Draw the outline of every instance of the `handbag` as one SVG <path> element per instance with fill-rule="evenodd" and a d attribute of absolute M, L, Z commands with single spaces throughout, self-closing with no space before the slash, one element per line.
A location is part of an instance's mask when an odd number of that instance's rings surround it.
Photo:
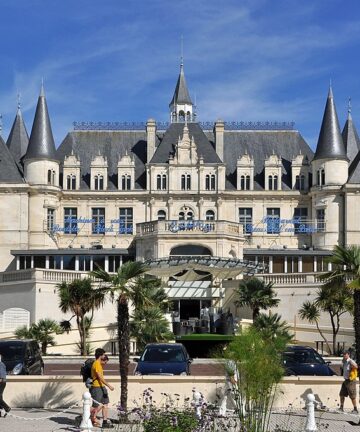
<path fill-rule="evenodd" d="M 357 368 L 353 368 L 355 367 L 351 368 L 349 375 L 349 380 L 352 381 L 356 380 L 358 376 L 358 372 Z"/>

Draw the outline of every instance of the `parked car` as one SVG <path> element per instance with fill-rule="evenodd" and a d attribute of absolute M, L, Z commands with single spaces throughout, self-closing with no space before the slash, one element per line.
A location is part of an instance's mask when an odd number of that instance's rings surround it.
<path fill-rule="evenodd" d="M 0 340 L 0 353 L 2 357 L 2 360 L 6 367 L 7 373 L 15 375 L 42 375 L 44 371 L 44 364 L 38 344 L 35 340 Z"/>
<path fill-rule="evenodd" d="M 306 346 L 299 346 L 296 345 L 292 346 L 288 346 L 283 354 L 283 363 L 286 370 L 286 375 L 309 375 L 328 376 L 337 375 L 329 366 L 330 362 L 325 362 L 321 355 L 317 351 L 310 347 Z"/>
<path fill-rule="evenodd" d="M 170 343 L 166 344 L 162 343 L 147 344 L 140 358 L 133 359 L 138 363 L 135 370 L 135 375 L 190 375 L 190 365 L 192 361 L 183 345 L 179 343 Z"/>

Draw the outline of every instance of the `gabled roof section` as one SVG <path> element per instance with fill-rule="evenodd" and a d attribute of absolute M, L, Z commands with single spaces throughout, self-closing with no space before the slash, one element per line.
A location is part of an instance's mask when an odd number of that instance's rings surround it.
<path fill-rule="evenodd" d="M 313 158 L 313 153 L 311 149 L 298 131 L 294 130 L 260 131 L 235 131 L 225 130 L 224 135 L 224 162 L 226 165 L 226 189 L 231 190 L 236 190 L 236 182 L 237 162 L 239 158 L 245 154 L 250 155 L 254 161 L 254 190 L 264 190 L 264 171 L 265 161 L 270 155 L 275 154 L 281 158 L 282 166 L 282 190 L 291 190 L 291 162 L 294 157 L 299 154 L 306 156 L 309 161 Z M 213 132 L 207 132 L 206 135 L 211 142 L 215 139 Z"/>
<path fill-rule="evenodd" d="M 347 159 L 346 151 L 340 131 L 340 128 L 337 114 L 333 96 L 332 88 L 330 87 L 328 95 L 323 118 L 315 155 L 313 160 L 322 159 Z"/>
<path fill-rule="evenodd" d="M 80 190 L 90 190 L 90 165 L 94 157 L 100 154 L 106 158 L 108 163 L 108 190 L 118 190 L 118 172 L 117 165 L 119 160 L 127 154 L 134 157 L 135 165 L 135 189 L 145 189 L 146 183 L 145 167 L 146 159 L 146 131 L 123 130 L 119 131 L 104 130 L 102 131 L 73 131 L 68 134 L 57 150 L 56 157 L 61 162 L 60 169 L 61 173 L 63 169 L 63 163 L 65 156 L 69 156 L 73 152 L 81 162 L 81 173 Z M 158 139 L 155 144 L 158 145 Z"/>
<path fill-rule="evenodd" d="M 16 115 L 15 119 L 6 144 L 14 158 L 16 163 L 20 164 L 22 158 L 26 153 L 29 141 L 29 137 L 27 131 L 22 115 L 20 108 L 19 108 Z"/>
<path fill-rule="evenodd" d="M 192 105 L 192 103 L 188 90 L 185 77 L 184 70 L 182 62 L 180 66 L 180 71 L 175 90 L 173 97 L 169 105 L 171 107 L 172 105 L 179 104 L 185 104 Z"/>
<path fill-rule="evenodd" d="M 168 163 L 170 155 L 174 155 L 177 142 L 179 138 L 183 136 L 183 134 L 185 123 L 172 123 L 166 131 L 151 160 L 150 163 Z M 194 140 L 197 150 L 198 157 L 203 157 L 205 163 L 222 163 L 215 150 L 213 145 L 209 140 L 198 123 L 187 123 L 189 134 Z"/>
<path fill-rule="evenodd" d="M 355 126 L 353 122 L 352 117 L 350 110 L 348 111 L 348 117 L 342 132 L 342 136 L 347 156 L 350 162 L 350 163 L 354 160 L 360 149 L 360 140 Z"/>
<path fill-rule="evenodd" d="M 24 181 L 22 176 L 17 166 L 13 157 L 4 141 L 0 135 L 0 183 L 23 183 Z"/>
<path fill-rule="evenodd" d="M 42 86 L 37 105 L 33 124 L 28 147 L 25 159 L 56 159 L 56 150 L 49 116 L 47 104 L 43 87 Z"/>

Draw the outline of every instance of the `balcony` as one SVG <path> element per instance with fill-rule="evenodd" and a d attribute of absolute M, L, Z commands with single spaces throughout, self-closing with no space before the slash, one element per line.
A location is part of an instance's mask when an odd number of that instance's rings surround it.
<path fill-rule="evenodd" d="M 154 221 L 136 224 L 136 235 L 142 237 L 146 236 L 169 235 L 173 236 L 175 235 L 182 236 L 188 234 L 192 236 L 197 235 L 203 235 L 204 233 L 217 236 L 222 236 L 226 235 L 228 236 L 243 237 L 243 225 L 238 223 L 225 221 L 213 221 L 191 220 L 182 221 L 176 220 L 166 220 L 162 221 Z"/>

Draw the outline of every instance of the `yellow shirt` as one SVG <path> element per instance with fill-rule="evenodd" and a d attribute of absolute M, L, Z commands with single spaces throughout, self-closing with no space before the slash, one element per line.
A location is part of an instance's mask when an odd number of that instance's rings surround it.
<path fill-rule="evenodd" d="M 100 383 L 97 378 L 97 374 L 103 377 L 103 368 L 99 358 L 93 362 L 91 370 L 91 377 L 93 381 L 92 384 L 93 387 L 101 387 L 104 385 Z"/>

